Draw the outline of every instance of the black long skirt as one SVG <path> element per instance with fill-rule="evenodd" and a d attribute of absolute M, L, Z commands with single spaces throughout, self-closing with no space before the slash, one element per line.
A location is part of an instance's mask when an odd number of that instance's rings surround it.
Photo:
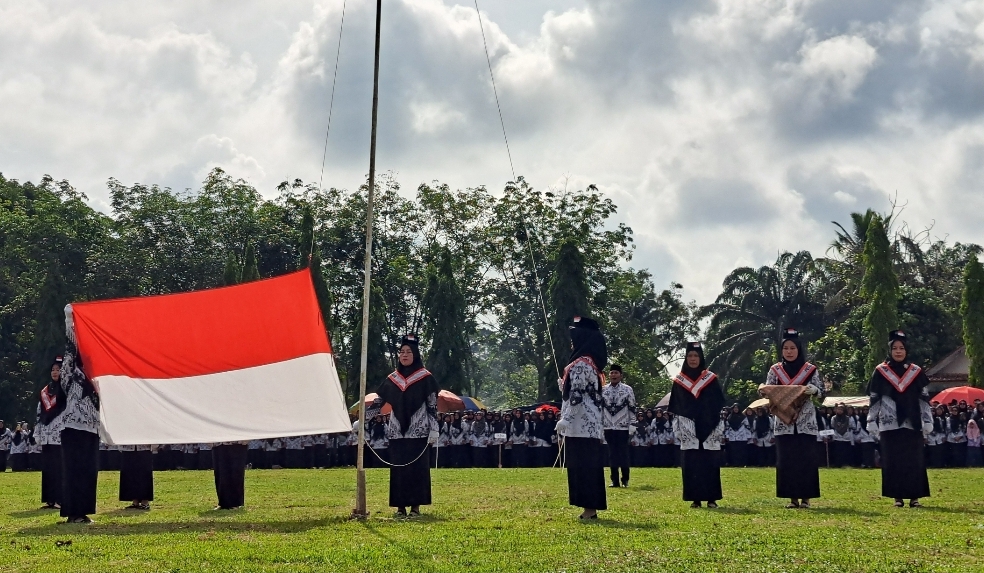
<path fill-rule="evenodd" d="M 830 454 L 830 463 L 831 467 L 838 468 L 850 465 L 851 447 L 850 442 L 832 440 L 829 442 Z"/>
<path fill-rule="evenodd" d="M 154 500 L 153 455 L 151 451 L 122 451 L 119 485 L 119 501 L 150 501 Z"/>
<path fill-rule="evenodd" d="M 732 467 L 744 467 L 748 465 L 748 443 L 744 441 L 729 441 L 727 444 L 728 465 Z"/>
<path fill-rule="evenodd" d="M 814 499 L 820 497 L 819 467 L 815 449 L 816 436 L 805 434 L 776 436 L 776 494 L 777 498 L 794 499 Z"/>
<path fill-rule="evenodd" d="M 107 453 L 108 467 L 109 471 L 119 471 L 121 467 L 122 451 L 118 450 L 108 450 Z"/>
<path fill-rule="evenodd" d="M 588 438 L 569 437 L 565 439 L 565 460 L 567 472 L 569 491 L 569 505 L 587 509 L 606 510 L 607 506 L 604 469 L 604 446 L 599 439 Z"/>
<path fill-rule="evenodd" d="M 27 454 L 28 458 L 28 466 L 29 470 L 34 471 L 43 471 L 43 452 L 32 452 Z"/>
<path fill-rule="evenodd" d="M 313 447 L 313 457 L 312 466 L 318 468 L 326 468 L 331 467 L 329 460 L 329 454 L 327 445 L 323 444 L 318 444 Z"/>
<path fill-rule="evenodd" d="M 881 432 L 882 492 L 882 496 L 895 499 L 916 499 L 930 496 L 930 489 L 923 451 L 923 437 L 920 431 L 903 428 Z"/>
<path fill-rule="evenodd" d="M 292 469 L 302 469 L 305 465 L 305 453 L 303 449 L 288 449 L 286 452 L 286 467 Z"/>
<path fill-rule="evenodd" d="M 683 500 L 693 502 L 716 501 L 723 498 L 720 474 L 720 451 L 704 450 L 701 443 L 699 449 L 681 450 L 681 463 L 683 482 Z"/>
<path fill-rule="evenodd" d="M 10 454 L 9 459 L 10 466 L 12 472 L 18 472 L 27 470 L 27 453 L 16 453 L 14 454 Z"/>
<path fill-rule="evenodd" d="M 479 468 L 485 468 L 492 467 L 493 455 L 492 448 L 488 447 L 471 447 L 472 467 Z"/>
<path fill-rule="evenodd" d="M 875 444 L 872 442 L 863 442 L 860 444 L 861 456 L 861 467 L 866 468 L 873 468 L 875 464 Z"/>
<path fill-rule="evenodd" d="M 516 444 L 514 443 L 512 447 L 512 461 L 513 467 L 520 468 L 524 468 L 529 467 L 528 454 L 528 446 L 525 444 Z"/>
<path fill-rule="evenodd" d="M 960 443 L 950 443 L 949 454 L 950 457 L 949 462 L 949 467 L 965 467 L 966 465 L 967 442 L 962 442 Z"/>
<path fill-rule="evenodd" d="M 391 467 L 390 472 L 389 505 L 398 508 L 432 504 L 431 481 L 427 438 L 400 438 L 391 440 L 389 445 L 390 463 L 400 467 Z"/>
<path fill-rule="evenodd" d="M 62 496 L 62 476 L 61 445 L 42 445 L 42 451 L 41 502 L 48 504 L 60 504 Z"/>
<path fill-rule="evenodd" d="M 213 458 L 210 450 L 199 450 L 197 457 L 197 469 L 202 470 L 206 470 L 213 469 Z"/>
<path fill-rule="evenodd" d="M 67 518 L 76 518 L 96 513 L 97 480 L 98 476 L 99 438 L 97 434 L 81 430 L 66 428 L 61 431 L 63 488 L 60 515 Z"/>
<path fill-rule="evenodd" d="M 244 506 L 245 473 L 248 446 L 244 444 L 216 445 L 211 451 L 214 480 L 218 501 L 218 506 L 223 509 L 230 509 Z"/>
<path fill-rule="evenodd" d="M 630 466 L 635 468 L 648 467 L 652 467 L 653 465 L 652 458 L 653 460 L 652 452 L 653 448 L 650 446 L 630 446 L 629 450 Z"/>
<path fill-rule="evenodd" d="M 7 468 L 7 461 L 9 453 L 9 450 L 0 450 L 0 473 L 5 473 Z"/>
<path fill-rule="evenodd" d="M 941 445 L 929 446 L 927 448 L 928 466 L 934 468 L 944 468 L 946 463 L 945 457 L 946 453 L 946 448 Z"/>

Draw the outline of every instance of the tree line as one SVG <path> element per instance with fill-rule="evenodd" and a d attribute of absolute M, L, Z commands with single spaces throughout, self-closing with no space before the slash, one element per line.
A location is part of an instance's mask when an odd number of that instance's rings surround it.
<path fill-rule="evenodd" d="M 913 332 L 918 360 L 931 364 L 966 341 L 979 379 L 984 348 L 980 247 L 931 238 L 931 229 L 916 234 L 890 214 L 854 214 L 849 226 L 835 225 L 836 238 L 823 258 L 804 252 L 780 254 L 772 266 L 736 269 L 728 275 L 715 302 L 703 307 L 684 299 L 681 283 L 658 284 L 649 270 L 632 268 L 633 229 L 613 221 L 618 206 L 592 186 L 582 190 L 535 190 L 521 178 L 494 194 L 483 187 L 455 190 L 437 182 L 420 185 L 412 198 L 404 195 L 392 175 L 378 177 L 367 366 L 370 387 L 394 369 L 396 343 L 405 332 L 419 332 L 426 352 L 425 362 L 445 388 L 503 406 L 558 398 L 555 380 L 569 353 L 568 325 L 576 314 L 596 316 L 607 334 L 612 359 L 622 364 L 642 402 L 656 402 L 671 384 L 665 366 L 678 358 L 685 340 L 705 337 L 711 363 L 735 399 L 748 398 L 773 361 L 781 327 L 796 325 L 811 343 L 813 358 L 836 387 L 850 393 L 862 388 L 871 362 L 885 349 L 880 335 L 899 325 Z M 257 280 L 309 267 L 348 401 L 357 400 L 361 320 L 366 185 L 357 190 L 327 189 L 298 180 L 282 182 L 271 200 L 248 183 L 215 168 L 195 192 L 108 180 L 111 213 L 95 211 L 69 182 L 45 176 L 38 184 L 0 178 L 0 418 L 31 418 L 52 357 L 64 349 L 64 304 L 77 301 L 181 292 Z"/>

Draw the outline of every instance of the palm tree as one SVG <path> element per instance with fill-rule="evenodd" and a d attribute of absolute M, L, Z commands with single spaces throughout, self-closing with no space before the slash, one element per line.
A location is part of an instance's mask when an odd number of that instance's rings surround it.
<path fill-rule="evenodd" d="M 834 318 L 846 316 L 859 301 L 857 300 L 864 269 L 862 257 L 868 228 L 877 213 L 869 208 L 865 213 L 851 213 L 850 231 L 842 223 L 832 222 L 837 229 L 837 237 L 826 251 L 831 257 L 815 260 L 816 276 L 823 287 L 826 302 L 825 311 Z M 887 229 L 891 228 L 892 215 L 886 215 L 884 221 Z M 897 250 L 893 242 L 893 252 Z"/>
<path fill-rule="evenodd" d="M 708 353 L 709 367 L 727 381 L 730 375 L 750 366 L 756 351 L 763 350 L 774 353 L 784 327 L 795 327 L 808 335 L 822 331 L 822 304 L 816 302 L 813 258 L 807 250 L 795 254 L 787 252 L 780 254 L 774 265 L 757 268 L 744 267 L 736 269 L 724 279 L 722 292 L 713 304 L 703 307 L 698 314 L 703 318 L 711 318 L 708 333 Z"/>

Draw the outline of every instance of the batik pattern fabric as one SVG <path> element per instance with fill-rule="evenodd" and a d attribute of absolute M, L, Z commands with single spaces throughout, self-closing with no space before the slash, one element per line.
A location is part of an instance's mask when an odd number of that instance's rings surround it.
<path fill-rule="evenodd" d="M 633 389 L 625 383 L 611 384 L 603 388 L 602 395 L 604 403 L 603 424 L 605 430 L 628 430 L 629 426 L 635 422 L 636 402 Z"/>
<path fill-rule="evenodd" d="M 65 352 L 61 372 L 60 383 L 66 396 L 66 408 L 60 417 L 63 418 L 62 427 L 98 434 L 99 428 L 99 418 L 98 399 L 90 392 L 86 392 L 86 387 L 89 383 L 85 378 L 85 374 L 76 366 L 74 357 L 71 352 Z"/>
<path fill-rule="evenodd" d="M 871 433 L 876 435 L 881 432 L 899 429 L 906 429 L 921 430 L 924 436 L 928 436 L 933 430 L 933 420 L 931 407 L 928 402 L 929 398 L 928 391 L 923 389 L 924 400 L 920 400 L 920 408 L 921 428 L 914 428 L 908 419 L 899 425 L 895 401 L 887 395 L 882 395 L 875 399 L 873 394 L 867 420 L 867 430 Z"/>
<path fill-rule="evenodd" d="M 812 400 L 807 400 L 802 407 L 794 424 L 787 425 L 775 416 L 774 418 L 774 435 L 808 434 L 816 436 L 819 432 L 816 417 L 816 410 Z M 817 390 L 815 396 L 822 400 L 825 395 L 825 390 L 817 369 L 813 366 L 812 374 L 801 384 L 812 386 Z M 767 376 L 766 385 L 781 385 L 783 382 L 776 370 L 782 368 L 781 363 L 771 368 Z M 806 362 L 804 369 L 813 365 Z M 794 376 L 793 382 L 798 382 Z"/>
<path fill-rule="evenodd" d="M 674 438 L 681 450 L 697 450 L 700 445 L 696 433 L 695 425 L 693 419 L 678 415 L 674 416 L 672 425 Z M 704 450 L 721 450 L 721 443 L 724 433 L 724 421 L 722 420 L 711 432 L 702 444 Z"/>
<path fill-rule="evenodd" d="M 404 430 L 396 416 L 390 415 L 386 430 L 388 439 L 413 438 L 428 438 L 431 431 L 438 432 L 437 413 L 437 393 L 431 393 L 426 400 L 412 415 L 408 427 Z M 366 410 L 366 419 L 370 419 L 380 412 L 385 402 L 378 397 Z"/>
<path fill-rule="evenodd" d="M 566 374 L 565 386 L 569 384 L 568 398 L 563 401 L 560 416 L 568 425 L 564 435 L 569 437 L 592 438 L 602 440 L 604 436 L 604 427 L 602 418 L 603 398 L 600 389 L 599 373 L 592 360 L 586 356 L 577 359 L 568 366 Z"/>

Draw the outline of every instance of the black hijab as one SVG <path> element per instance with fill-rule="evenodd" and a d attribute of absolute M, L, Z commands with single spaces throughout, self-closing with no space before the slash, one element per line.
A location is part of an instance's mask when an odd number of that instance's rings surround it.
<path fill-rule="evenodd" d="M 414 359 L 412 364 L 408 366 L 398 365 L 397 370 L 379 386 L 376 392 L 385 403 L 389 403 L 392 408 L 392 416 L 396 417 L 403 432 L 408 430 L 412 417 L 427 400 L 431 394 L 437 394 L 440 390 L 438 383 L 430 373 L 424 369 L 416 336 L 406 335 L 401 342 L 400 348 L 407 346 L 411 349 Z M 423 377 L 403 388 L 393 381 L 396 374 L 406 379 L 416 374 L 422 370 L 426 373 Z"/>
<path fill-rule="evenodd" d="M 728 417 L 728 423 L 732 430 L 735 431 L 739 430 L 745 418 L 743 414 L 739 411 L 734 411 L 738 409 L 738 405 L 734 404 L 731 412 Z"/>
<path fill-rule="evenodd" d="M 699 398 L 695 398 L 691 392 L 677 383 L 672 384 L 671 395 L 668 410 L 675 415 L 686 417 L 694 421 L 696 436 L 699 442 L 703 443 L 721 421 L 720 413 L 725 401 L 725 396 L 719 381 L 715 378 L 700 394 Z M 686 353 L 697 352 L 700 358 L 700 362 L 698 368 L 690 368 L 685 358 L 681 372 L 692 380 L 698 380 L 704 373 L 706 369 L 706 363 L 700 342 L 692 342 L 687 345 Z"/>
<path fill-rule="evenodd" d="M 521 413 L 513 417 L 512 424 L 512 435 L 522 435 L 524 431 L 523 424 L 523 417 Z"/>
<path fill-rule="evenodd" d="M 599 370 L 603 370 L 607 367 L 608 355 L 606 341 L 600 330 L 598 323 L 589 317 L 574 317 L 574 324 L 570 326 L 570 335 L 572 343 L 572 352 L 568 363 L 574 362 L 578 357 L 590 356 Z"/>
<path fill-rule="evenodd" d="M 783 334 L 783 338 L 779 346 L 779 355 L 782 361 L 782 368 L 789 377 L 794 377 L 800 372 L 806 361 L 803 345 L 798 333 L 795 329 L 787 328 Z M 787 340 L 794 343 L 798 351 L 797 358 L 793 361 L 786 361 L 783 357 L 782 348 Z"/>
<path fill-rule="evenodd" d="M 768 434 L 771 428 L 770 417 L 768 413 L 763 414 L 757 410 L 756 412 L 755 429 L 757 438 L 765 438 Z"/>
<path fill-rule="evenodd" d="M 898 422 L 900 426 L 908 420 L 914 429 L 921 428 L 920 400 L 922 396 L 923 389 L 929 384 L 929 380 L 924 371 L 920 371 L 914 381 L 906 388 L 904 392 L 900 392 L 876 369 L 869 382 L 868 391 L 872 402 L 876 402 L 884 396 L 888 396 L 895 402 Z M 903 331 L 892 331 L 889 337 L 889 355 L 885 362 L 896 376 L 904 376 L 911 363 L 908 354 L 907 337 Z M 893 360 L 891 353 L 891 348 L 894 342 L 901 342 L 906 351 L 906 358 L 900 362 Z"/>
<path fill-rule="evenodd" d="M 603 371 L 607 365 L 608 355 L 606 342 L 597 322 L 587 317 L 574 317 L 574 324 L 570 326 L 570 335 L 572 343 L 572 351 L 568 365 L 582 357 L 590 357 L 599 371 Z M 561 397 L 567 401 L 570 397 L 570 383 L 565 374 Z M 601 379 L 599 375 L 597 392 L 601 393 Z"/>

